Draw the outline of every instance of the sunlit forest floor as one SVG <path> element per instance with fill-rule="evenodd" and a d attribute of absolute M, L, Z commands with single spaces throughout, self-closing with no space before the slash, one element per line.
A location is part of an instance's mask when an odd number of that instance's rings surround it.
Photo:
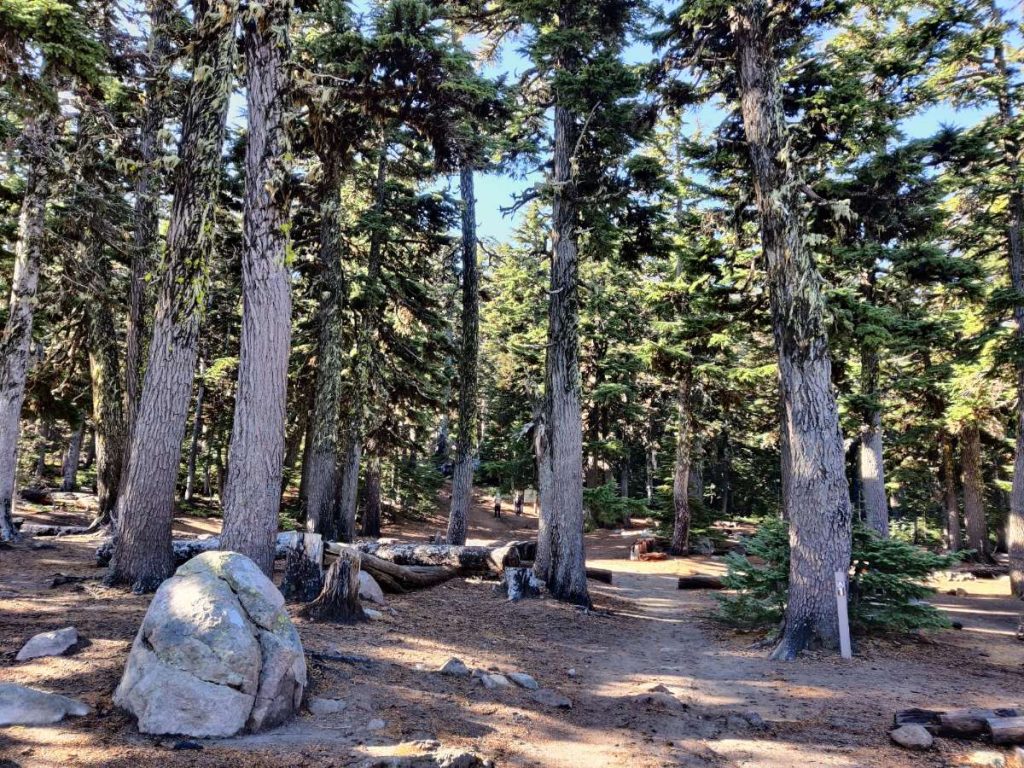
<path fill-rule="evenodd" d="M 387 765 L 388 758 L 414 754 L 425 739 L 470 749 L 502 766 L 564 766 L 574 768 L 681 766 L 833 767 L 977 765 L 984 745 L 941 739 L 930 753 L 910 753 L 890 744 L 887 734 L 894 710 L 912 707 L 1004 706 L 1024 703 L 1024 649 L 1013 637 L 1021 602 L 1008 599 L 1007 578 L 939 583 L 935 602 L 964 626 L 914 639 L 873 638 L 860 642 L 854 661 L 812 655 L 795 663 L 771 662 L 752 636 L 727 631 L 706 617 L 715 608 L 711 593 L 676 590 L 676 575 L 723 572 L 722 559 L 697 557 L 659 562 L 629 562 L 632 532 L 600 531 L 588 535 L 588 565 L 615 570 L 613 586 L 590 582 L 596 609 L 588 614 L 547 599 L 510 604 L 493 592 L 493 582 L 461 578 L 419 593 L 390 596 L 383 620 L 352 626 L 317 625 L 294 617 L 307 652 L 338 652 L 368 657 L 362 664 L 310 659 L 310 696 L 346 700 L 344 711 L 328 715 L 304 714 L 290 725 L 259 735 L 203 743 L 201 752 L 173 750 L 176 740 L 139 736 L 129 718 L 112 707 L 111 696 L 149 599 L 102 587 L 92 555 L 98 540 L 83 536 L 35 540 L 53 547 L 38 550 L 26 545 L 0 550 L 0 679 L 76 696 L 92 706 L 93 714 L 51 727 L 0 729 L 0 766 L 336 766 Z M 453 655 L 472 667 L 525 672 L 573 701 L 570 710 L 544 708 L 518 687 L 486 691 L 476 680 L 439 676 L 432 671 Z M 88 642 L 71 656 L 14 663 L 15 653 L 32 634 L 73 624 Z M 537 525 L 533 515 L 494 517 L 481 499 L 471 515 L 471 544 L 527 538 Z M 18 513 L 35 522 L 83 523 L 89 519 L 88 498 L 77 508 L 20 508 Z M 389 526 L 384 535 L 419 541 L 443 526 L 441 499 L 437 519 Z M 183 533 L 216 533 L 218 519 L 180 518 L 176 527 Z M 57 573 L 85 577 L 84 581 L 49 587 Z M 381 730 L 367 728 L 373 718 L 385 721 Z M 945 595 L 960 587 L 967 596 Z"/>

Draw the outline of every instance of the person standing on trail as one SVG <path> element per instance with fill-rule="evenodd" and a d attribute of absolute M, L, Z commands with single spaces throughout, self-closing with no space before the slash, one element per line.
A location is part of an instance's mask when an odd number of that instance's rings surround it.
<path fill-rule="evenodd" d="M 502 504 L 500 491 L 497 491 L 494 496 L 493 503 L 493 515 L 496 519 L 501 517 L 501 504 Z"/>
<path fill-rule="evenodd" d="M 518 490 L 515 495 L 514 502 L 514 508 L 516 516 L 522 516 L 523 512 L 524 504 L 524 490 Z"/>

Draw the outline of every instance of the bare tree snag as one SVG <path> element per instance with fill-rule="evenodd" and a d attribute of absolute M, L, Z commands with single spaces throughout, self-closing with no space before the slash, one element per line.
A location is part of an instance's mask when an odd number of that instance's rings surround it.
<path fill-rule="evenodd" d="M 535 575 L 531 567 L 506 567 L 503 572 L 503 581 L 509 601 L 514 602 L 524 598 L 539 597 L 543 583 Z"/>
<path fill-rule="evenodd" d="M 345 548 L 340 551 L 336 560 L 326 572 L 322 589 L 318 597 L 302 611 L 304 616 L 315 621 L 326 621 L 338 623 L 349 623 L 366 619 L 358 598 L 360 562 L 360 554 L 351 548 Z"/>
<path fill-rule="evenodd" d="M 288 600 L 307 602 L 315 599 L 323 586 L 323 542 L 320 534 L 305 534 L 299 533 L 294 536 L 294 543 L 287 549 L 285 571 L 281 587 L 282 594 Z"/>

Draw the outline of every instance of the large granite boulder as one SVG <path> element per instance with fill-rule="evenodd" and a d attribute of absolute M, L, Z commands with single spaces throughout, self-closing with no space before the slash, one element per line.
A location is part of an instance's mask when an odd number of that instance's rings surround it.
<path fill-rule="evenodd" d="M 307 669 L 300 639 L 284 608 L 283 595 L 249 558 L 234 552 L 208 551 L 186 562 L 157 591 L 136 637 L 120 684 L 114 694 L 114 703 L 136 715 L 140 732 L 156 734 L 183 734 L 196 737 L 227 737 L 246 729 L 256 731 L 288 720 L 300 707 L 307 680 Z"/>

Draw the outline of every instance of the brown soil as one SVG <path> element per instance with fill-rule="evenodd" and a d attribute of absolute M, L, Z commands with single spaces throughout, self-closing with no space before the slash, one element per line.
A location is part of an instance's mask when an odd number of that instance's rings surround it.
<path fill-rule="evenodd" d="M 627 559 L 632 536 L 604 530 L 588 536 L 589 564 L 617 572 L 612 586 L 590 582 L 596 610 L 586 613 L 547 599 L 509 604 L 480 579 L 460 579 L 417 594 L 391 596 L 384 620 L 351 626 L 317 625 L 295 618 L 307 651 L 365 655 L 367 663 L 310 660 L 311 696 L 344 699 L 349 705 L 340 714 L 320 716 L 305 713 L 292 724 L 264 734 L 204 743 L 201 751 L 173 750 L 177 740 L 139 736 L 129 717 L 113 708 L 110 698 L 149 598 L 102 587 L 92 560 L 94 538 L 34 539 L 54 547 L 32 550 L 31 543 L 0 550 L 0 679 L 76 696 L 93 706 L 93 714 L 46 728 L 0 729 L 0 766 L 349 766 L 409 751 L 408 742 L 432 738 L 445 746 L 470 748 L 501 766 L 564 766 L 568 768 L 683 766 L 787 767 L 934 766 L 969 764 L 970 754 L 984 745 L 941 739 L 931 753 L 910 753 L 891 745 L 886 734 L 894 711 L 906 707 L 1004 706 L 1024 703 L 1024 648 L 1013 636 L 1021 603 L 1007 598 L 1007 579 L 942 582 L 935 602 L 965 624 L 963 631 L 943 631 L 915 640 L 862 642 L 853 661 L 813 655 L 794 663 L 771 662 L 750 636 L 728 632 L 705 618 L 715 604 L 709 593 L 676 591 L 675 576 L 685 573 L 720 573 L 721 558 L 691 558 L 641 564 Z M 472 667 L 525 672 L 574 701 L 572 710 L 546 709 L 518 687 L 488 692 L 474 680 L 443 677 L 431 672 L 453 655 Z M 16 651 L 32 634 L 73 624 L 87 641 L 70 656 L 15 663 Z M 533 516 L 494 518 L 483 500 L 473 511 L 470 535 L 476 543 L 524 538 L 537 527 Z M 27 507 L 18 511 L 32 521 L 79 523 L 88 518 L 88 510 Z M 385 535 L 420 540 L 444 526 L 442 518 L 387 529 Z M 217 531 L 218 520 L 181 519 L 177 528 L 195 533 Z M 49 588 L 56 573 L 86 577 L 86 581 Z M 752 712 L 764 719 L 766 728 L 754 728 L 741 718 Z M 371 718 L 386 721 L 382 730 L 366 729 Z M 954 598 L 941 593 L 960 587 L 969 595 Z M 669 693 L 650 692 L 661 684 Z"/>

